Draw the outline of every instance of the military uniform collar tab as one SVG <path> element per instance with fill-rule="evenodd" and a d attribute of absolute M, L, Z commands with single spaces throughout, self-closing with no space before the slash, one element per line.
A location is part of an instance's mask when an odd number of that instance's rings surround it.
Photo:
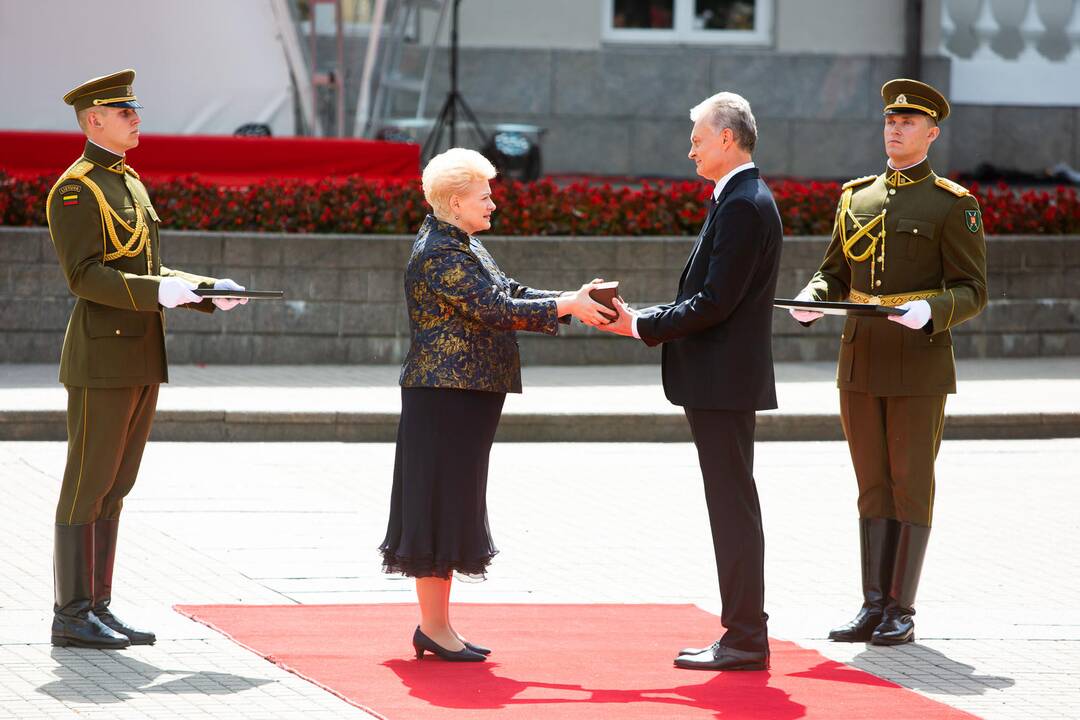
<path fill-rule="evenodd" d="M 915 165 L 901 170 L 894 169 L 891 164 L 887 164 L 886 170 L 883 176 L 887 185 L 891 187 L 902 187 L 917 183 L 931 176 L 933 173 L 928 158 Z"/>
<path fill-rule="evenodd" d="M 470 241 L 470 235 L 459 227 L 449 222 L 443 221 L 430 214 L 426 216 L 424 224 L 428 231 L 435 230 L 454 238 L 467 245 Z"/>
<path fill-rule="evenodd" d="M 83 156 L 95 164 L 109 170 L 120 174 L 124 174 L 126 168 L 124 156 L 116 154 L 100 146 L 88 139 L 84 147 Z"/>

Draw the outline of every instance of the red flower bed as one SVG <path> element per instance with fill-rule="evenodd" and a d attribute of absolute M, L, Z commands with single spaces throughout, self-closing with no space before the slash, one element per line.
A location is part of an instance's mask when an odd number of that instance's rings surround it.
<path fill-rule="evenodd" d="M 320 181 L 271 180 L 246 188 L 226 188 L 193 179 L 147 183 L 159 215 L 168 229 L 257 231 L 268 232 L 413 234 L 427 211 L 418 182 Z M 545 180 L 533 183 L 497 182 L 493 184 L 494 201 L 498 207 L 491 234 L 518 235 L 574 235 L 589 236 L 694 235 L 703 221 L 709 186 L 699 181 L 646 183 L 637 189 L 580 183 L 561 186 Z M 1074 188 L 1018 191 L 1000 185 L 988 188 L 970 187 L 980 203 L 987 232 L 994 234 L 1080 234 L 1080 197 Z M 783 180 L 771 184 L 788 235 L 829 235 L 840 189 L 838 183 Z M 44 202 L 54 178 L 17 180 L 0 172 L 0 226 L 45 226 Z"/>

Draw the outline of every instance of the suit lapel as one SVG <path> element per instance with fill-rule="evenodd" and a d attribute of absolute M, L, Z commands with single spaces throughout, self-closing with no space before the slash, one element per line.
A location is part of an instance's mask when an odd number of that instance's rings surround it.
<path fill-rule="evenodd" d="M 687 274 L 695 259 L 706 233 L 710 227 L 715 217 L 719 203 L 717 203 L 712 206 L 707 214 L 701 230 L 692 248 L 679 280 L 679 289 L 681 290 Z"/>
<path fill-rule="evenodd" d="M 696 258 L 706 234 L 711 228 L 720 207 L 738 184 L 747 179 L 757 179 L 760 175 L 757 168 L 753 167 L 739 172 L 728 181 L 713 207 L 707 215 L 702 228 L 689 256 L 680 278 L 678 288 L 681 293 L 686 277 Z"/>

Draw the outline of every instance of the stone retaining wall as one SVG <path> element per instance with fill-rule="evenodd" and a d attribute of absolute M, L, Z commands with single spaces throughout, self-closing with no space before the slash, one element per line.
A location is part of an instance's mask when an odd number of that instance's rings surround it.
<path fill-rule="evenodd" d="M 409 345 L 401 275 L 413 237 L 163 232 L 163 256 L 168 265 L 210 275 L 231 277 L 252 288 L 284 289 L 288 300 L 255 302 L 232 312 L 208 316 L 178 309 L 167 312 L 170 360 L 175 363 L 398 363 Z M 955 332 L 955 352 L 962 357 L 1080 356 L 1080 237 L 996 237 L 989 239 L 990 308 Z M 484 241 L 506 273 L 533 287 L 562 289 L 574 287 L 595 276 L 621 280 L 623 296 L 634 305 L 671 301 L 693 238 L 490 238 Z M 72 300 L 61 273 L 46 229 L 0 227 L 0 363 L 55 362 L 58 358 Z M 536 364 L 631 363 L 659 362 L 659 350 L 574 325 L 557 338 L 520 334 L 523 361 Z M 840 321 L 829 317 L 806 330 L 778 311 L 775 318 L 775 356 L 780 361 L 833 359 L 836 354 Z M 826 238 L 792 237 L 785 239 L 778 295 L 793 296 L 817 266 L 826 246 Z"/>

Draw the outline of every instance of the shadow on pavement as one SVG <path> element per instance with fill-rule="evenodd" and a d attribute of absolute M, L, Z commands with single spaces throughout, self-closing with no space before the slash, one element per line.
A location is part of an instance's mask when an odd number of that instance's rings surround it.
<path fill-rule="evenodd" d="M 981 695 L 991 690 L 1001 690 L 1015 685 L 1015 680 L 1008 677 L 978 674 L 975 667 L 951 659 L 939 651 L 917 643 L 889 648 L 868 647 L 853 658 L 850 665 L 896 683 L 906 688 L 956 696 L 970 696 Z"/>
<path fill-rule="evenodd" d="M 68 649 L 52 648 L 51 655 L 58 665 L 52 670 L 59 678 L 39 687 L 36 691 L 61 701 L 92 703 L 96 705 L 123 702 L 138 695 L 159 694 L 229 695 L 255 688 L 273 682 L 263 678 L 249 678 L 228 673 L 162 669 L 117 652 L 86 649 Z"/>

